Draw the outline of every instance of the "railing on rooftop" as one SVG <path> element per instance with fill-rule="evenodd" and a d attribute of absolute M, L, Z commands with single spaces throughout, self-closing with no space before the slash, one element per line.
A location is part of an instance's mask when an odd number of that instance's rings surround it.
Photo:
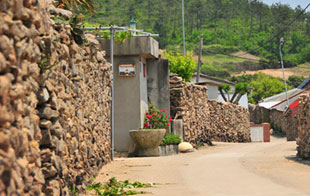
<path fill-rule="evenodd" d="M 112 33 L 125 32 L 131 32 L 134 38 L 135 37 L 158 37 L 159 35 L 160 34 L 155 34 L 147 32 L 146 32 L 143 30 L 132 29 L 128 27 L 123 27 L 115 26 L 111 25 L 110 27 L 101 27 L 103 26 L 95 27 L 82 27 L 82 30 L 86 33 L 111 33 L 112 30 L 114 32 Z M 98 36 L 100 36 L 99 34 Z"/>

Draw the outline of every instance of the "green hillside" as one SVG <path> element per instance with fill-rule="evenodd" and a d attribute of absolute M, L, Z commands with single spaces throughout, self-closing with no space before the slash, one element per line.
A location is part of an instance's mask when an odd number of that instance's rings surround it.
<path fill-rule="evenodd" d="M 274 68 L 278 67 L 279 55 L 279 41 L 280 37 L 284 37 L 285 41 L 284 49 L 284 58 L 286 66 L 291 67 L 310 61 L 310 12 L 302 13 L 303 8 L 293 9 L 287 5 L 279 3 L 269 6 L 259 1 L 254 0 L 250 2 L 246 0 L 185 0 L 185 7 L 186 44 L 188 50 L 196 50 L 199 43 L 200 34 L 204 34 L 204 45 L 216 44 L 221 46 L 249 52 L 266 60 L 268 66 Z M 85 12 L 87 22 L 95 24 L 108 25 L 112 24 L 119 25 L 128 25 L 131 18 L 135 18 L 138 28 L 154 33 L 160 33 L 159 41 L 161 49 L 176 50 L 181 48 L 182 40 L 181 0 L 94 0 L 96 10 L 96 14 L 90 15 Z M 220 54 L 224 51 L 219 50 L 216 54 Z M 293 21 L 292 25 L 288 25 Z"/>

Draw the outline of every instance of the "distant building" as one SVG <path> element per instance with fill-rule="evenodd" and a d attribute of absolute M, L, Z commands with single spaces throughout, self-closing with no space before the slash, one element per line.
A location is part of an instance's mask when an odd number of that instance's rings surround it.
<path fill-rule="evenodd" d="M 217 78 L 203 74 L 200 74 L 200 78 L 198 84 L 196 81 L 197 77 L 197 73 L 194 73 L 192 80 L 193 83 L 200 85 L 206 85 L 208 88 L 208 98 L 211 100 L 217 100 L 221 102 L 224 102 L 224 100 L 219 91 L 219 87 L 223 84 L 227 84 L 231 86 L 232 88 L 231 92 L 230 93 L 230 98 L 231 96 L 232 98 L 235 87 L 235 83 L 225 80 Z M 248 95 L 246 94 L 242 96 L 238 104 L 247 108 L 248 110 Z"/>
<path fill-rule="evenodd" d="M 306 80 L 296 88 L 292 89 L 287 92 L 288 93 L 288 97 L 289 107 L 292 111 L 292 115 L 294 116 L 296 115 L 298 111 L 299 97 L 304 91 L 309 91 L 310 89 L 310 78 L 309 78 Z M 275 109 L 281 111 L 285 111 L 289 108 L 287 108 L 287 104 L 286 93 L 284 92 L 279 94 L 278 94 L 264 99 L 259 102 L 259 106 L 269 109 Z"/>

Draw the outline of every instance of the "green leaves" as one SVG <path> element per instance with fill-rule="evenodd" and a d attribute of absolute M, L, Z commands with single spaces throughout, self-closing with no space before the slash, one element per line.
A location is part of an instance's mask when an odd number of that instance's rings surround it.
<path fill-rule="evenodd" d="M 161 143 L 161 145 L 169 145 L 173 144 L 176 145 L 180 143 L 181 143 L 181 139 L 180 136 L 173 134 L 166 134 Z"/>
<path fill-rule="evenodd" d="M 132 183 L 127 180 L 123 181 L 125 182 L 119 181 L 114 177 L 108 180 L 110 181 L 104 185 L 99 182 L 100 183 L 95 183 L 87 186 L 86 189 L 86 190 L 91 191 L 93 190 L 99 196 L 114 196 L 133 195 L 142 194 L 146 192 L 140 191 L 132 190 L 132 188 L 146 188 L 150 186 L 148 185 L 140 182 L 136 182 Z"/>
<path fill-rule="evenodd" d="M 231 86 L 227 84 L 223 83 L 220 87 L 220 89 L 225 90 L 223 91 L 227 91 L 231 90 Z"/>
<path fill-rule="evenodd" d="M 235 85 L 235 92 L 241 94 L 242 95 L 248 92 L 248 88 L 249 84 L 245 82 L 241 83 L 239 83 Z"/>
<path fill-rule="evenodd" d="M 70 25 L 71 27 L 71 33 L 73 37 L 73 38 L 77 44 L 82 45 L 84 42 L 84 33 L 82 29 L 81 31 L 81 28 L 83 24 L 81 19 L 80 16 L 74 15 L 73 17 L 68 20 L 63 18 L 64 17 L 54 17 L 50 18 L 57 24 L 60 25 L 64 24 L 65 25 Z"/>
<path fill-rule="evenodd" d="M 275 78 L 268 75 L 261 73 L 257 73 L 259 74 L 254 74 L 256 75 L 256 79 L 250 82 L 250 86 L 253 87 L 253 94 L 252 96 L 255 102 L 257 102 L 264 98 L 265 98 L 281 93 L 285 91 L 285 86 L 283 80 L 282 80 L 279 78 Z M 288 86 L 288 89 L 291 89 L 291 86 Z"/>
<path fill-rule="evenodd" d="M 60 7 L 63 7 L 69 9 L 75 9 L 79 10 L 84 9 L 88 11 L 90 13 L 95 13 L 94 7 L 94 3 L 93 0 L 57 0 Z"/>
<path fill-rule="evenodd" d="M 194 58 L 192 53 L 187 53 L 186 56 L 181 55 L 183 54 L 177 53 L 168 52 L 164 54 L 166 55 L 165 56 L 169 61 L 170 72 L 175 73 L 182 77 L 184 81 L 191 81 L 194 69 L 195 69 L 196 65 Z"/>

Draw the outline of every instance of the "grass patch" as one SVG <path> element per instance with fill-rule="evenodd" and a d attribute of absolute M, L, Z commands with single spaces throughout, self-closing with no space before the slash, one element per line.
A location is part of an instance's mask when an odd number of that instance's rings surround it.
<path fill-rule="evenodd" d="M 228 64 L 244 62 L 246 60 L 241 58 L 235 57 L 233 57 L 225 55 L 219 54 L 215 54 L 217 55 L 205 55 L 202 57 L 202 61 L 203 63 L 212 64 Z"/>
<path fill-rule="evenodd" d="M 302 71 L 310 71 L 310 63 L 306 63 L 304 64 L 299 65 L 296 67 Z"/>
<path fill-rule="evenodd" d="M 147 192 L 134 190 L 134 189 L 139 188 L 144 188 L 151 187 L 151 185 L 142 183 L 140 182 L 134 182 L 132 183 L 127 180 L 123 181 L 119 181 L 114 177 L 110 179 L 108 183 L 104 184 L 104 185 L 99 182 L 100 183 L 95 183 L 87 186 L 86 189 L 86 190 L 90 191 L 94 191 L 97 195 L 102 196 L 116 196 L 131 195 L 144 194 Z"/>

